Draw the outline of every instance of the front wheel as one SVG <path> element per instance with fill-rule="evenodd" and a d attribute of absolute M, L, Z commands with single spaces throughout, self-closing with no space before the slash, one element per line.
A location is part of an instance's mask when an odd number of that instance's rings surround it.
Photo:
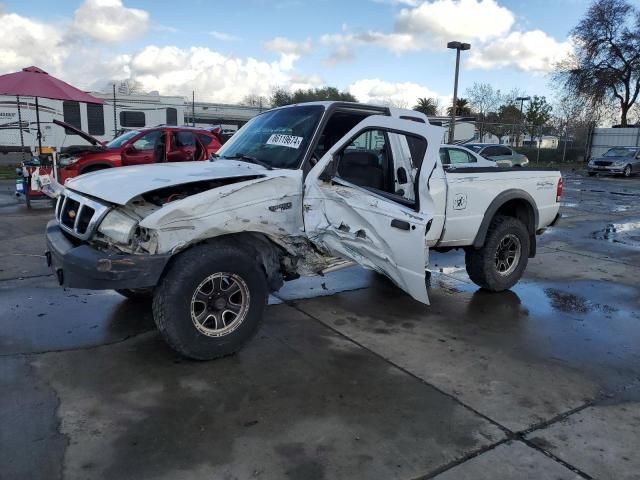
<path fill-rule="evenodd" d="M 628 178 L 629 177 L 631 176 L 631 167 L 632 166 L 628 165 L 624 168 L 623 172 L 623 176 Z"/>
<path fill-rule="evenodd" d="M 268 294 L 267 282 L 264 272 L 251 256 L 238 247 L 227 245 L 201 245 L 184 252 L 175 258 L 154 292 L 153 305 L 154 320 L 163 338 L 171 348 L 186 357 L 198 360 L 208 360 L 222 357 L 236 352 L 256 333 L 262 318 Z"/>
<path fill-rule="evenodd" d="M 480 249 L 468 248 L 465 254 L 466 270 L 471 280 L 482 288 L 496 292 L 509 289 L 520 279 L 526 267 L 530 250 L 530 238 L 526 226 L 519 219 L 503 216 L 496 216 L 492 221 L 488 231 L 484 246 Z"/>

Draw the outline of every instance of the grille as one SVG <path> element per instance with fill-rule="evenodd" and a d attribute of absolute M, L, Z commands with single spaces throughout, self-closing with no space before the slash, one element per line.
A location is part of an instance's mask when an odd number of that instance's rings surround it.
<path fill-rule="evenodd" d="M 612 162 L 608 161 L 595 161 L 594 164 L 598 166 L 610 166 Z"/>
<path fill-rule="evenodd" d="M 109 208 L 95 201 L 77 194 L 66 189 L 63 194 L 59 196 L 56 206 L 55 215 L 59 225 L 65 231 L 82 240 L 88 240 L 103 217 L 108 212 Z"/>

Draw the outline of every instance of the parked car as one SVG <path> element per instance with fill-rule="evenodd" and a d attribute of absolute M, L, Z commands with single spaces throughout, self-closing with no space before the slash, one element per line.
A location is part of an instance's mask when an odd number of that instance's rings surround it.
<path fill-rule="evenodd" d="M 446 169 L 480 167 L 497 167 L 497 163 L 483 157 L 471 150 L 462 146 L 447 144 L 440 145 L 439 153 L 442 166 Z"/>
<path fill-rule="evenodd" d="M 598 173 L 609 174 L 615 174 L 622 175 L 629 178 L 632 174 L 640 172 L 640 147 L 615 147 L 611 148 L 600 157 L 592 158 L 588 163 L 588 175 L 593 176 Z"/>
<path fill-rule="evenodd" d="M 495 144 L 473 143 L 468 143 L 463 146 L 469 148 L 488 160 L 495 161 L 498 166 L 503 167 L 523 167 L 528 165 L 529 161 L 526 156 L 515 151 L 511 148 L 505 145 Z"/>
<path fill-rule="evenodd" d="M 343 102 L 319 102 L 286 106 L 261 113 L 239 130 L 209 162 L 165 163 L 91 173 L 68 181 L 57 203 L 55 218 L 46 226 L 47 260 L 63 287 L 115 289 L 127 297 L 153 296 L 153 316 L 166 343 L 186 357 L 209 360 L 238 351 L 258 330 L 269 293 L 279 290 L 285 281 L 304 275 L 319 274 L 356 263 L 385 275 L 417 301 L 430 303 L 425 279 L 429 260 L 428 250 L 465 249 L 466 269 L 472 281 L 491 292 L 509 289 L 520 279 L 530 258 L 536 255 L 536 236 L 557 220 L 562 186 L 561 173 L 553 169 L 520 171 L 491 168 L 468 175 L 463 169 L 445 171 L 438 160 L 443 128 L 429 124 L 427 117 L 415 111 Z"/>
<path fill-rule="evenodd" d="M 206 160 L 218 151 L 221 146 L 217 136 L 210 131 L 204 129 L 185 127 L 164 126 L 127 131 L 108 143 L 101 142 L 89 134 L 69 124 L 53 119 L 54 123 L 71 131 L 87 141 L 91 145 L 72 146 L 63 148 L 58 162 L 60 183 L 79 175 L 109 168 L 154 163 Z"/>

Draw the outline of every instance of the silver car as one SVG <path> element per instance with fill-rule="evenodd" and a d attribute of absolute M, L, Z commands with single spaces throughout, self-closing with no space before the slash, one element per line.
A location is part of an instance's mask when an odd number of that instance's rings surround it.
<path fill-rule="evenodd" d="M 530 163 L 526 156 L 515 151 L 506 145 L 498 144 L 474 143 L 468 143 L 463 146 L 472 150 L 483 157 L 496 162 L 497 166 L 502 167 L 525 167 Z"/>
<path fill-rule="evenodd" d="M 628 177 L 635 173 L 640 172 L 640 147 L 615 147 L 610 149 L 601 156 L 590 159 L 588 163 L 588 175 L 593 176 L 598 173 L 611 174 L 619 174 Z"/>

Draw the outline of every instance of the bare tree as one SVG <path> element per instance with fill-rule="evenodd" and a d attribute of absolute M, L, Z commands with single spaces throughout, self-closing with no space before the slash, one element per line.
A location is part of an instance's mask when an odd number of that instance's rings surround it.
<path fill-rule="evenodd" d="M 596 0 L 588 10 L 585 16 L 571 32 L 576 44 L 574 53 L 558 65 L 554 78 L 561 83 L 567 93 L 586 99 L 596 109 L 609 101 L 615 101 L 619 107 L 620 121 L 622 126 L 628 125 L 628 114 L 638 98 L 640 91 L 640 11 L 625 0 Z"/>
<path fill-rule="evenodd" d="M 493 88 L 492 84 L 474 82 L 473 86 L 467 89 L 466 93 L 469 103 L 478 116 L 478 120 L 480 121 L 479 130 L 480 139 L 482 140 L 484 136 L 484 124 L 490 112 L 496 112 L 502 102 L 503 97 L 500 91 Z"/>

